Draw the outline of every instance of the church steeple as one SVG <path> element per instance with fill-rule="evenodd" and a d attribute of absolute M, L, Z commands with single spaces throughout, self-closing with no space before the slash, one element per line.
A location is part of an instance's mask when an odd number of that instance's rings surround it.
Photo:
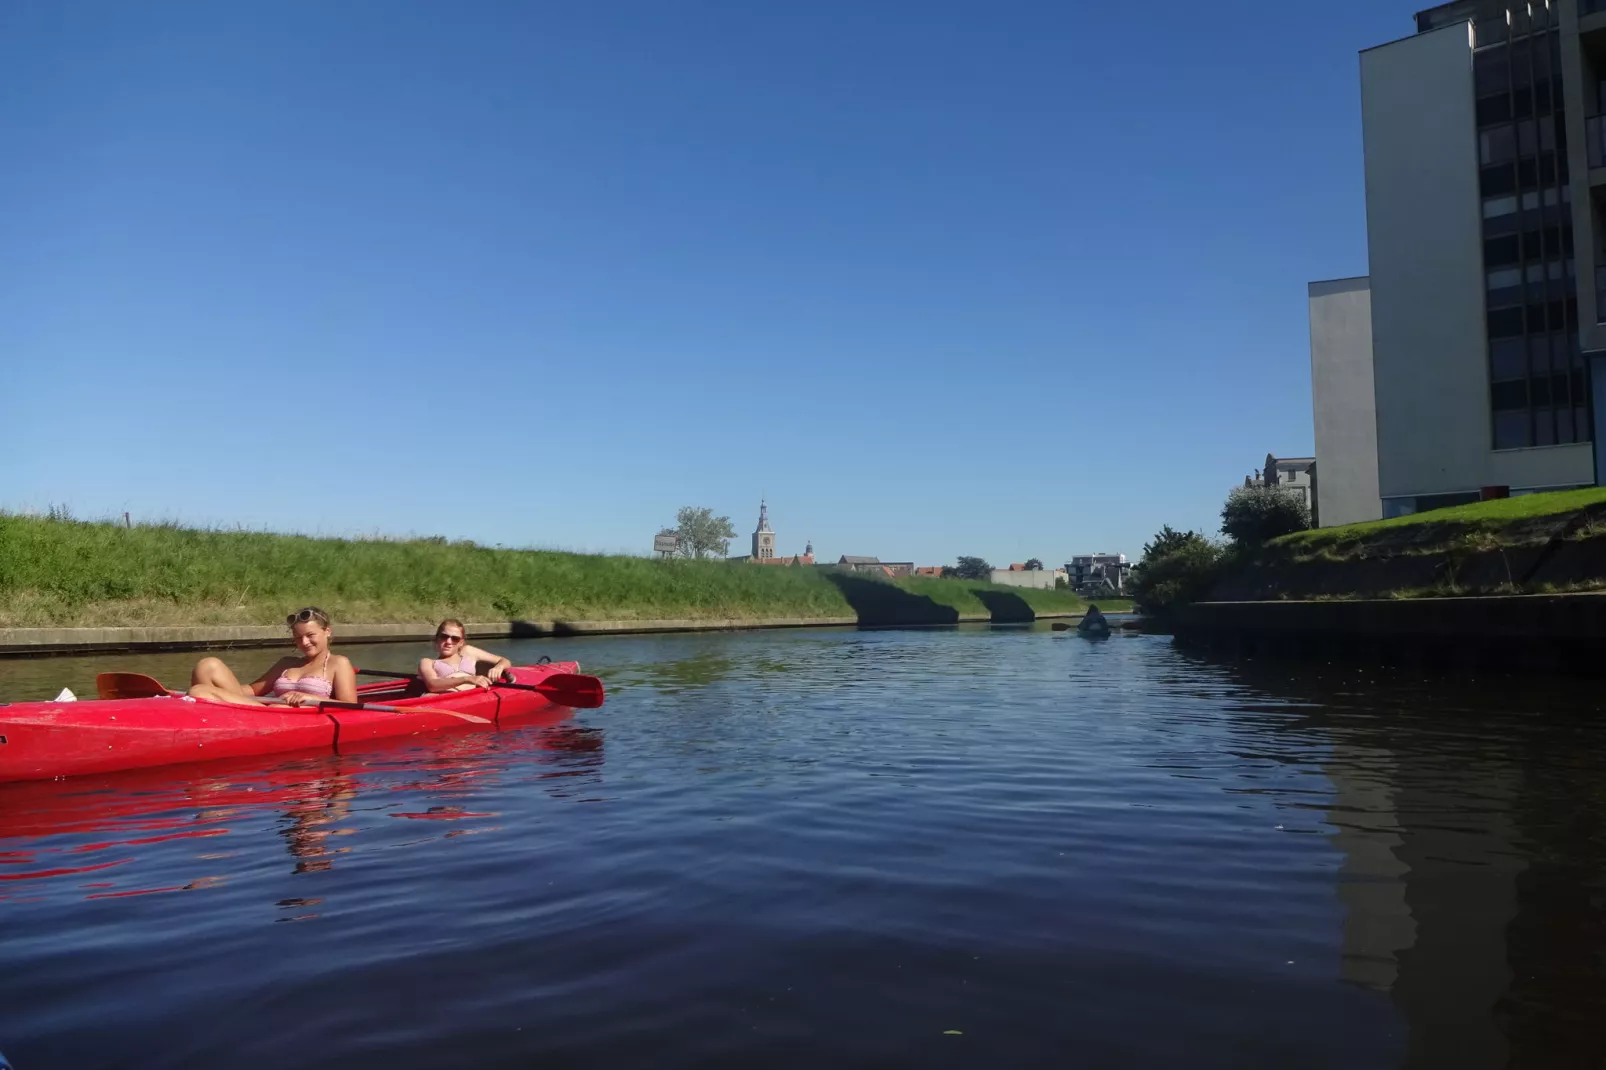
<path fill-rule="evenodd" d="M 752 552 L 751 557 L 755 560 L 762 560 L 773 559 L 775 555 L 775 535 L 771 528 L 767 515 L 767 503 L 761 500 L 761 507 L 759 517 L 758 526 L 752 537 Z"/>

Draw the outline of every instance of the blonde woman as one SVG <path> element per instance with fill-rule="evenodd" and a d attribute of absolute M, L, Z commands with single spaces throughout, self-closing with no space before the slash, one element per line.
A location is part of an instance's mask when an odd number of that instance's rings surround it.
<path fill-rule="evenodd" d="M 332 628 L 328 614 L 316 607 L 307 607 L 287 616 L 286 621 L 300 655 L 281 658 L 251 684 L 242 684 L 230 668 L 219 658 L 212 656 L 201 659 L 192 672 L 192 685 L 188 693 L 192 697 L 235 704 L 261 705 L 263 696 L 271 695 L 294 707 L 330 699 L 343 702 L 357 702 L 355 669 L 346 657 L 331 653 Z"/>
<path fill-rule="evenodd" d="M 457 619 L 445 619 L 438 625 L 434 636 L 438 657 L 420 659 L 419 676 L 430 693 L 489 687 L 512 667 L 508 659 L 467 644 L 465 626 Z M 477 673 L 477 667 L 480 662 L 491 662 L 491 668 L 484 674 Z"/>

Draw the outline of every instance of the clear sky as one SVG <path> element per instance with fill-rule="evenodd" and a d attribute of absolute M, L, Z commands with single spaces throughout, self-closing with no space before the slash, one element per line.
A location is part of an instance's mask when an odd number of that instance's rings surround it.
<path fill-rule="evenodd" d="M 1414 4 L 1384 0 L 1110 4 L 926 0 L 490 2 L 103 3 L 14 0 L 0 6 L 0 429 L 0 506 L 325 533 L 441 534 L 491 543 L 637 552 L 686 503 L 732 515 L 742 550 L 765 495 L 783 553 L 864 554 L 934 565 L 966 553 L 1007 561 L 1139 548 L 1162 523 L 1215 530 L 1220 499 L 1266 455 L 1312 451 L 1306 281 L 1366 273 L 1357 50 L 1412 33 Z"/>

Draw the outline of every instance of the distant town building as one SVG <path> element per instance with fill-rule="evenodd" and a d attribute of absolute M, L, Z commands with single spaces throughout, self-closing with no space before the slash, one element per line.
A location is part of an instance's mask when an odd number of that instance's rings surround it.
<path fill-rule="evenodd" d="M 767 502 L 761 500 L 761 505 L 757 528 L 752 536 L 752 546 L 751 559 L 761 562 L 775 557 L 775 534 L 771 528 L 767 515 Z"/>
<path fill-rule="evenodd" d="M 1116 591 L 1122 591 L 1131 567 L 1124 554 L 1095 553 L 1075 556 L 1066 564 L 1065 569 L 1071 588 L 1079 592 L 1094 590 L 1106 587 Z"/>
<path fill-rule="evenodd" d="M 1256 471 L 1253 477 L 1246 477 L 1243 486 L 1248 487 L 1263 485 L 1283 487 L 1298 496 L 1313 513 L 1313 526 L 1317 526 L 1314 517 L 1316 506 L 1315 490 L 1317 474 L 1316 457 L 1279 458 L 1268 453 L 1262 469 Z"/>
<path fill-rule="evenodd" d="M 844 555 L 839 559 L 838 566 L 857 572 L 877 573 L 890 577 L 914 575 L 915 567 L 912 562 L 883 562 L 875 557 Z"/>
<path fill-rule="evenodd" d="M 912 575 L 926 577 L 936 577 L 940 578 L 943 574 L 944 566 L 919 566 L 914 569 Z"/>
<path fill-rule="evenodd" d="M 790 557 L 778 557 L 775 552 L 776 536 L 770 525 L 767 513 L 767 502 L 761 500 L 761 505 L 757 528 L 752 535 L 752 553 L 748 557 L 736 559 L 747 563 L 767 565 L 814 565 L 812 541 L 807 544 L 804 554 Z"/>
<path fill-rule="evenodd" d="M 1068 572 L 1064 569 L 1027 569 L 1024 564 L 1012 564 L 1006 569 L 992 569 L 990 575 L 990 582 L 995 584 L 1033 589 L 1053 589 L 1057 580 L 1068 580 Z"/>

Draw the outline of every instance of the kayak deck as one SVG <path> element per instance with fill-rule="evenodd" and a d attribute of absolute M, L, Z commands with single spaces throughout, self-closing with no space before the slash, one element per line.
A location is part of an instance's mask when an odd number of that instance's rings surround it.
<path fill-rule="evenodd" d="M 238 705 L 174 696 L 142 698 L 0 704 L 0 782 L 44 779 L 234 757 L 337 748 L 363 742 L 456 730 L 493 728 L 513 718 L 553 707 L 551 700 L 536 692 L 503 687 L 428 694 L 416 680 L 360 685 L 359 700 L 399 707 L 403 712 L 333 708 Z M 577 662 L 514 667 L 515 683 L 533 685 L 554 674 L 578 672 Z"/>

